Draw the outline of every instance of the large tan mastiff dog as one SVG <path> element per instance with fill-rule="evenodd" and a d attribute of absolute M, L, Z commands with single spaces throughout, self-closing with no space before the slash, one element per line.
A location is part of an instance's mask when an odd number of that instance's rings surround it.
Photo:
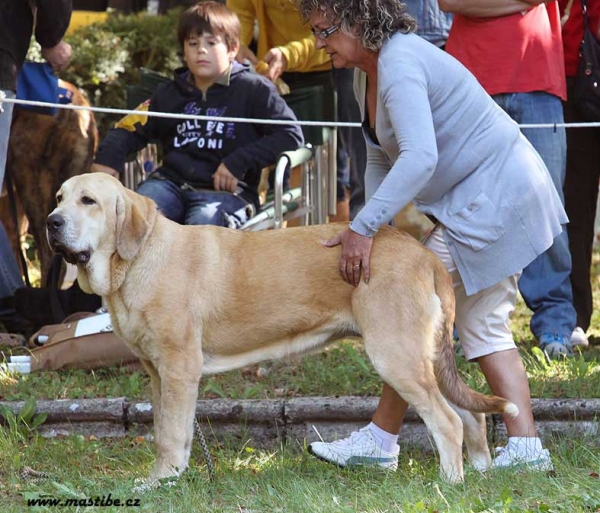
<path fill-rule="evenodd" d="M 148 482 L 180 474 L 187 467 L 191 449 L 196 399 L 201 376 L 238 368 L 264 360 L 308 352 L 348 335 L 362 335 L 368 355 L 380 376 L 414 407 L 429 428 L 439 451 L 442 476 L 453 483 L 463 478 L 462 448 L 464 424 L 447 401 L 459 407 L 464 423 L 469 460 L 480 470 L 491 465 L 483 412 L 505 412 L 516 416 L 518 407 L 504 399 L 474 392 L 461 380 L 456 370 L 452 342 L 454 299 L 450 277 L 439 259 L 411 237 L 386 226 L 378 233 L 373 246 L 370 281 L 353 288 L 338 275 L 339 250 L 324 247 L 320 242 L 340 232 L 342 225 L 327 225 L 253 233 L 209 226 L 182 226 L 159 215 L 154 202 L 123 187 L 119 181 L 101 172 L 74 177 L 65 182 L 57 194 L 57 207 L 47 219 L 47 236 L 52 249 L 77 266 L 81 289 L 101 295 L 109 309 L 116 334 L 138 355 L 151 377 L 157 457 Z"/>

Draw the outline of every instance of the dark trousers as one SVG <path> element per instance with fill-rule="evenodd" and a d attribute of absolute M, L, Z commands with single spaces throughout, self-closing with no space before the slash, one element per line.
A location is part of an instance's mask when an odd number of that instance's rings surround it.
<path fill-rule="evenodd" d="M 346 151 L 349 159 L 350 219 L 353 219 L 364 205 L 365 201 L 364 178 L 366 163 L 366 150 L 365 141 L 360 127 L 340 127 L 338 131 L 339 136 L 338 143 L 341 148 Z M 360 110 L 354 94 L 353 83 L 354 69 L 334 69 L 333 73 L 337 95 L 337 106 L 338 118 L 339 122 L 361 122 Z"/>
<path fill-rule="evenodd" d="M 322 85 L 324 88 L 324 109 L 322 119 L 327 120 L 336 120 L 342 122 L 360 122 L 360 112 L 355 97 L 353 87 L 353 81 L 354 69 L 333 69 L 333 71 L 319 72 L 287 72 L 282 75 L 282 79 L 290 88 L 292 92 L 307 86 Z M 337 185 L 338 201 L 345 199 L 345 189 L 350 187 L 350 218 L 352 219 L 364 204 L 364 176 L 366 164 L 366 148 L 361 128 L 342 127 L 337 130 L 338 138 L 337 173 Z M 311 142 L 310 137 L 311 129 L 302 128 L 307 142 Z M 291 108 L 295 111 L 299 119 L 309 119 L 301 114 L 290 104 Z"/>
<path fill-rule="evenodd" d="M 585 331 L 589 328 L 593 307 L 593 303 L 590 270 L 592 261 L 592 253 L 594 241 L 596 209 L 598 196 L 600 173 L 600 128 L 568 128 L 566 133 L 567 139 L 567 166 L 564 186 L 565 206 L 570 221 L 567 226 L 572 263 L 571 281 L 573 293 L 573 303 L 577 313 L 577 325 Z M 563 103 L 565 123 L 588 121 L 574 106 L 571 99 Z M 573 99 L 573 86 L 575 78 L 568 78 L 568 98 Z"/>

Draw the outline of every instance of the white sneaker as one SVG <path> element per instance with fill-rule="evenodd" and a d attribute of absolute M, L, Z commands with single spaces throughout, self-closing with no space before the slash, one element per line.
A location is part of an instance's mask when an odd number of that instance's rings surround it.
<path fill-rule="evenodd" d="M 380 445 L 374 438 L 368 426 L 352 433 L 349 437 L 330 443 L 320 442 L 315 442 L 309 445 L 308 449 L 309 453 L 324 461 L 337 465 L 344 468 L 348 467 L 363 466 L 377 466 L 384 469 L 395 471 L 398 466 L 399 446 L 396 444 L 393 452 L 388 452 L 381 449 Z"/>
<path fill-rule="evenodd" d="M 507 445 L 508 446 L 496 448 L 496 456 L 492 463 L 492 468 L 507 468 L 516 469 L 521 468 L 529 470 L 548 472 L 554 469 L 550 454 L 547 449 L 542 449 L 538 451 L 521 452 Z"/>
<path fill-rule="evenodd" d="M 576 327 L 571 336 L 570 341 L 572 346 L 576 346 L 585 347 L 589 346 L 589 341 L 585 333 L 581 327 Z"/>

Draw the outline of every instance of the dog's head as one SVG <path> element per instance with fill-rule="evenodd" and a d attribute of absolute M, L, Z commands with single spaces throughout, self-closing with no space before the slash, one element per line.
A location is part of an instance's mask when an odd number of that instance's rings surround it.
<path fill-rule="evenodd" d="M 57 207 L 48 217 L 46 229 L 48 242 L 54 252 L 62 254 L 66 261 L 78 266 L 78 281 L 83 290 L 104 296 L 120 287 L 123 279 L 115 280 L 115 276 L 122 276 L 114 266 L 122 266 L 135 259 L 153 227 L 157 213 L 156 205 L 152 200 L 127 189 L 116 179 L 104 173 L 90 173 L 73 177 L 64 182 L 56 195 Z"/>

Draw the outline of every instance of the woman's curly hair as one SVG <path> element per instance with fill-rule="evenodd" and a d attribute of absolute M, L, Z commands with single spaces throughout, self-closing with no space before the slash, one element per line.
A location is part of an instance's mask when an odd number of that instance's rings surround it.
<path fill-rule="evenodd" d="M 398 0 L 292 0 L 298 9 L 304 21 L 307 21 L 312 12 L 321 12 L 328 19 L 335 23 L 341 23 L 341 29 L 348 34 L 352 34 L 359 39 L 365 48 L 375 51 L 379 51 L 387 40 L 397 32 L 407 33 L 416 30 L 416 22 L 407 12 L 405 4 Z"/>

